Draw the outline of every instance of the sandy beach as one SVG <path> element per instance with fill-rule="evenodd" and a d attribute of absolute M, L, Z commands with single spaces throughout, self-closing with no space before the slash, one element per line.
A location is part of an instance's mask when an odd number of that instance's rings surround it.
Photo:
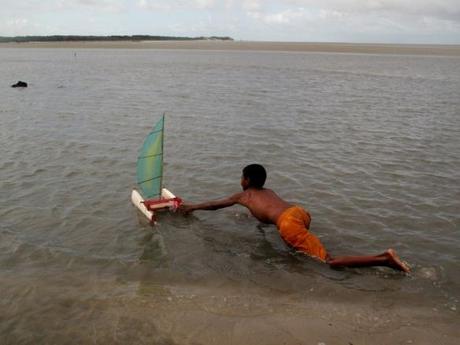
<path fill-rule="evenodd" d="M 7 343 L 31 343 L 38 337 L 45 342 L 56 343 L 72 338 L 74 343 L 126 344 L 206 344 L 323 345 L 408 344 L 429 345 L 434 344 L 455 345 L 460 334 L 455 327 L 455 314 L 417 306 L 414 300 L 399 303 L 391 299 L 391 293 L 384 294 L 389 300 L 384 301 L 373 293 L 361 292 L 361 302 L 355 302 L 356 293 L 347 291 L 353 302 L 334 297 L 331 291 L 322 292 L 323 299 L 312 289 L 295 294 L 274 292 L 269 297 L 265 291 L 234 287 L 206 288 L 190 285 L 172 286 L 144 284 L 125 280 L 121 286 L 110 279 L 83 280 L 78 282 L 79 288 L 92 292 L 83 299 L 77 289 L 66 282 L 64 277 L 54 278 L 48 277 L 47 281 L 30 290 L 27 282 L 5 279 L 2 291 L 8 296 L 15 290 L 20 289 L 24 295 L 24 301 L 15 308 L 6 308 L 3 318 L 13 323 L 21 320 L 5 339 Z M 39 318 L 28 312 L 27 307 L 31 303 L 46 305 L 46 317 Z M 68 297 L 48 298 L 57 291 L 65 291 Z M 62 321 L 55 323 L 52 315 L 62 315 Z"/>
<path fill-rule="evenodd" d="M 116 41 L 112 42 L 106 41 L 45 42 L 7 43 L 0 43 L 0 48 L 57 48 L 80 49 L 181 49 L 204 50 L 225 50 L 266 51 L 309 52 L 342 53 L 375 54 L 429 55 L 444 56 L 460 56 L 460 45 L 438 45 L 372 44 L 340 43 L 314 43 L 292 42 L 261 42 L 239 41 L 197 40 L 195 41 L 142 41 L 138 42 L 130 41 Z"/>

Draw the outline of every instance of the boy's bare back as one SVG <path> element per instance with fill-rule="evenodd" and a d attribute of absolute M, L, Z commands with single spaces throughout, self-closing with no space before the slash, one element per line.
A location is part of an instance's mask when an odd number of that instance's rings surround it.
<path fill-rule="evenodd" d="M 237 199 L 237 203 L 242 205 L 248 208 L 253 216 L 263 223 L 272 224 L 276 224 L 279 217 L 286 209 L 293 206 L 282 199 L 274 192 L 270 189 L 261 189 L 249 188 L 233 196 Z"/>

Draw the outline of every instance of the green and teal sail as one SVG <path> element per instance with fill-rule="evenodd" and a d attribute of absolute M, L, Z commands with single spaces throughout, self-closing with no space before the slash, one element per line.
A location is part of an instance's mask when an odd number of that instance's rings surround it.
<path fill-rule="evenodd" d="M 164 114 L 161 119 L 156 124 L 153 129 L 146 138 L 140 151 L 137 162 L 137 183 L 140 189 L 140 191 L 144 199 L 160 198 L 161 196 L 163 169 L 163 154 L 164 120 Z"/>

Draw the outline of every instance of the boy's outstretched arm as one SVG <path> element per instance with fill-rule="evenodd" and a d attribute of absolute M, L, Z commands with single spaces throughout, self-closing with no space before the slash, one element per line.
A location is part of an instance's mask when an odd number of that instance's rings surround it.
<path fill-rule="evenodd" d="M 197 210 L 215 210 L 223 208 L 232 206 L 239 203 L 242 193 L 237 193 L 235 194 L 223 199 L 216 200 L 195 204 L 189 204 L 185 203 L 180 207 L 180 211 L 186 214 L 190 213 Z"/>

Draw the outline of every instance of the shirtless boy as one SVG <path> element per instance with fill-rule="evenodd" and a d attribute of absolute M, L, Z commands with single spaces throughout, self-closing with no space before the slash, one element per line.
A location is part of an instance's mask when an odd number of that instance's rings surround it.
<path fill-rule="evenodd" d="M 326 250 L 318 238 L 309 231 L 311 219 L 310 214 L 301 207 L 290 204 L 279 197 L 276 193 L 269 189 L 263 188 L 266 178 L 266 172 L 263 166 L 256 164 L 252 164 L 244 167 L 241 179 L 241 186 L 243 191 L 230 196 L 224 199 L 195 204 L 185 204 L 180 207 L 185 214 L 198 210 L 215 210 L 239 204 L 248 208 L 254 217 L 264 223 L 276 225 L 283 240 L 293 248 L 326 263 L 335 268 L 344 267 L 385 266 L 409 273 L 409 267 L 400 260 L 393 249 L 389 249 L 381 254 L 370 256 L 349 256 L 333 257 Z"/>

